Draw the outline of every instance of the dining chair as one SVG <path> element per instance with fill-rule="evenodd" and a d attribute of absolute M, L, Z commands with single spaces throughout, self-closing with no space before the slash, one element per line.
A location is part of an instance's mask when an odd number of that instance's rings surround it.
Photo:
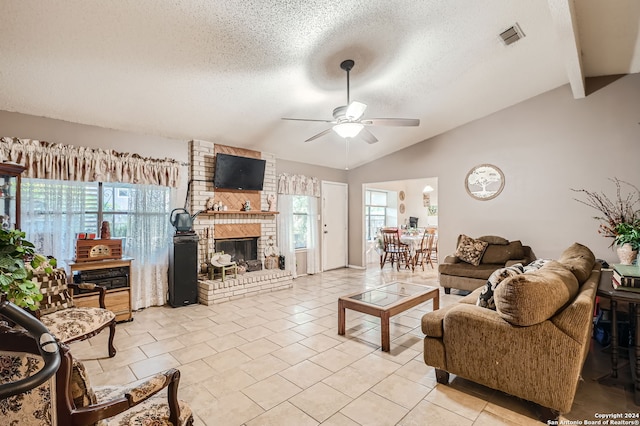
<path fill-rule="evenodd" d="M 438 262 L 438 234 L 434 231 L 433 235 L 433 239 L 430 256 L 430 264 L 431 262 L 432 266 L 434 261 L 437 266 Z"/>
<path fill-rule="evenodd" d="M 409 246 L 401 242 L 399 238 L 398 229 L 396 228 L 386 228 L 382 230 L 384 252 L 380 264 L 381 270 L 386 262 L 390 262 L 393 268 L 395 261 L 397 270 L 400 269 L 401 260 L 403 260 L 407 269 L 412 267 L 410 260 L 410 253 Z"/>
<path fill-rule="evenodd" d="M 420 247 L 416 252 L 414 259 L 414 270 L 419 264 L 424 272 L 424 264 L 426 263 L 430 264 L 433 269 L 434 267 L 431 256 L 435 236 L 436 235 L 428 230 L 425 230 L 423 234 L 421 242 Z"/>

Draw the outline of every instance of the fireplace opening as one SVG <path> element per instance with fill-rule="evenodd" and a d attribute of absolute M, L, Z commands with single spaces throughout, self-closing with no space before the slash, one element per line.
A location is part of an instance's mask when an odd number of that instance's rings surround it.
<path fill-rule="evenodd" d="M 245 266 L 247 271 L 253 271 L 262 269 L 261 263 L 258 259 L 258 237 L 246 237 L 244 238 L 220 239 L 215 239 L 215 251 L 231 255 L 231 259 L 236 262 L 240 266 Z"/>

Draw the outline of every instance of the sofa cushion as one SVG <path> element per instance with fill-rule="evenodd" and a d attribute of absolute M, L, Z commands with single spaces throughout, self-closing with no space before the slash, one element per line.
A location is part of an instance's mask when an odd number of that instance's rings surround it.
<path fill-rule="evenodd" d="M 495 289 L 494 298 L 496 309 L 500 316 L 513 325 L 528 326 L 540 323 L 550 318 L 560 309 L 576 296 L 579 288 L 578 281 L 572 272 L 557 261 L 550 261 L 538 270 L 513 277 L 503 283 Z"/>
<path fill-rule="evenodd" d="M 68 289 L 67 280 L 67 276 L 64 269 L 55 269 L 51 274 L 43 273 L 34 274 L 32 280 L 39 285 L 43 298 L 40 302 L 39 306 L 40 314 L 43 315 L 49 314 L 60 310 L 67 309 L 74 306 L 73 300 Z"/>
<path fill-rule="evenodd" d="M 459 238 L 458 245 L 456 249 L 455 256 L 461 260 L 475 266 L 479 265 L 482 257 L 489 243 L 475 239 L 462 234 Z"/>
<path fill-rule="evenodd" d="M 481 263 L 488 264 L 505 264 L 508 260 L 517 259 L 522 259 L 524 256 L 524 250 L 521 241 L 517 240 L 518 241 L 512 241 L 505 245 L 490 244 L 487 248 L 481 260 Z"/>
<path fill-rule="evenodd" d="M 595 256 L 591 250 L 587 247 L 578 243 L 574 243 L 562 253 L 558 261 L 562 264 L 574 274 L 578 280 L 579 284 L 584 283 L 590 276 L 595 264 Z"/>
<path fill-rule="evenodd" d="M 494 293 L 497 286 L 503 281 L 510 277 L 524 273 L 524 266 L 518 263 L 509 267 L 501 268 L 494 271 L 488 279 L 486 284 L 481 289 L 481 291 L 477 298 L 476 305 L 489 309 L 496 310 L 494 299 Z"/>
<path fill-rule="evenodd" d="M 484 236 L 478 237 L 479 240 L 484 241 L 490 244 L 499 245 L 505 245 L 510 244 L 508 240 L 502 237 L 490 235 L 488 236 Z"/>
<path fill-rule="evenodd" d="M 481 264 L 477 266 L 474 266 L 468 263 L 462 261 L 457 263 L 445 263 L 439 264 L 438 269 L 439 273 L 452 276 L 470 278 L 483 280 L 487 280 L 492 273 L 497 269 L 501 267 L 501 265 L 489 264 Z"/>

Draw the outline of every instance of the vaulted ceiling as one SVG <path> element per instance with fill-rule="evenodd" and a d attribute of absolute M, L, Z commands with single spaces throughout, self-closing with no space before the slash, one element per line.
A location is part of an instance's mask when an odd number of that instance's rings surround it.
<path fill-rule="evenodd" d="M 633 0 L 425 0 L 403 1 L 377 0 L 177 0 L 173 1 L 137 0 L 111 2 L 87 0 L 58 0 L 54 2 L 25 0 L 0 2 L 0 109 L 128 131 L 188 140 L 201 139 L 273 153 L 279 158 L 337 168 L 353 168 L 568 83 L 575 101 L 590 94 L 585 78 L 640 72 L 640 2 Z M 303 141 L 329 127 L 329 123 L 285 121 L 282 117 L 332 120 L 333 108 L 347 103 L 346 75 L 339 65 L 345 58 L 356 61 L 350 76 L 350 97 L 368 105 L 364 117 L 401 117 L 421 119 L 418 127 L 367 127 L 380 141 L 371 145 L 357 138 L 347 142 L 332 132 L 307 144 Z M 510 45 L 504 44 L 498 34 L 517 23 L 525 37 Z"/>

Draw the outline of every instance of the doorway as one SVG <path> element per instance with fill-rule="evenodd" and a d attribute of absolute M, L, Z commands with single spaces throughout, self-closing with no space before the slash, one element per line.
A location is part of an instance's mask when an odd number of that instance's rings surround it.
<path fill-rule="evenodd" d="M 322 271 L 345 267 L 347 266 L 348 256 L 348 185 L 344 183 L 322 181 Z"/>
<path fill-rule="evenodd" d="M 364 217 L 363 222 L 364 250 L 363 254 L 364 264 L 367 268 L 379 266 L 380 258 L 380 248 L 377 241 L 377 231 L 383 227 L 397 227 L 438 228 L 438 177 L 367 183 L 363 185 L 363 209 Z"/>

